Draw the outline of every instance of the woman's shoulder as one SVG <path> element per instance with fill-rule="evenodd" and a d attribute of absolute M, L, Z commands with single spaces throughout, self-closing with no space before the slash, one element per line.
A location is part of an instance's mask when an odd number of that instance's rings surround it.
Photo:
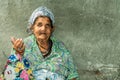
<path fill-rule="evenodd" d="M 24 42 L 33 41 L 34 37 L 34 35 L 30 35 L 24 39 Z"/>
<path fill-rule="evenodd" d="M 31 35 L 29 36 L 24 39 L 24 43 L 26 47 L 26 48 L 30 48 L 34 43 L 35 42 L 34 39 L 35 39 L 34 35 Z"/>
<path fill-rule="evenodd" d="M 58 39 L 53 36 L 52 37 L 51 39 L 54 45 L 54 46 L 59 47 L 65 47 L 64 43 Z"/>
<path fill-rule="evenodd" d="M 24 39 L 24 43 L 27 44 L 35 42 L 34 41 L 34 35 L 30 35 Z"/>
<path fill-rule="evenodd" d="M 54 37 L 55 38 L 52 38 L 53 45 L 56 50 L 62 52 L 60 51 L 67 53 L 69 53 L 69 51 L 67 47 L 65 45 L 63 41 L 61 41 L 58 39 Z"/>

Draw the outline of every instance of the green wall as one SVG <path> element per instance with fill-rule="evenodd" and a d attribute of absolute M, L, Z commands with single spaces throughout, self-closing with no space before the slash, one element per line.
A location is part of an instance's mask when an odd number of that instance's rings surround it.
<path fill-rule="evenodd" d="M 26 32 L 26 27 L 28 26 L 28 22 L 27 22 L 33 10 L 40 6 L 46 6 L 52 10 L 55 16 L 56 26 L 55 36 L 59 39 L 63 41 L 68 49 L 70 50 L 74 60 L 75 65 L 78 67 L 78 71 L 80 76 L 80 80 L 120 80 L 119 76 L 120 74 L 120 22 L 120 0 L 0 0 L 0 55 L 0 71 L 2 70 L 7 58 L 3 53 L 5 53 L 7 57 L 8 56 L 9 56 L 11 48 L 12 44 L 11 46 L 10 37 L 12 36 L 24 38 L 29 35 Z"/>

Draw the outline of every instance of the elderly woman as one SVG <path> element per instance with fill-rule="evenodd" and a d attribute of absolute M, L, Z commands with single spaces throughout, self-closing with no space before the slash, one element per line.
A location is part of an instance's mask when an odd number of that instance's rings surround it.
<path fill-rule="evenodd" d="M 76 70 L 76 68 L 73 63 L 72 57 L 71 57 L 70 53 L 64 45 L 64 44 L 55 38 L 52 33 L 53 33 L 55 29 L 54 25 L 54 21 L 55 22 L 53 13 L 48 9 L 45 7 L 39 7 L 33 12 L 29 20 L 29 26 L 27 30 L 31 35 L 25 39 L 24 40 L 20 39 L 11 38 L 11 39 L 13 46 L 12 54 L 16 54 L 15 55 L 19 54 L 20 59 L 24 60 L 23 59 L 27 60 L 27 62 L 32 70 L 32 75 L 34 76 L 35 80 L 74 80 L 78 79 L 78 74 Z M 26 80 L 28 79 L 23 79 Z"/>

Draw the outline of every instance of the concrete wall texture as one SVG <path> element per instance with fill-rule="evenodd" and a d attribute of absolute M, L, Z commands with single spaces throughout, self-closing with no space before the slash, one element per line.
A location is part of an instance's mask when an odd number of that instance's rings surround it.
<path fill-rule="evenodd" d="M 24 38 L 29 35 L 26 32 L 26 28 L 28 24 L 28 20 L 33 10 L 40 6 L 45 6 L 51 9 L 53 12 L 55 16 L 56 26 L 55 36 L 59 39 L 63 41 L 68 48 L 70 50 L 74 60 L 75 65 L 78 67 L 78 71 L 80 76 L 80 80 L 120 80 L 120 4 L 120 0 L 0 0 L 0 71 L 3 71 L 2 70 L 7 58 L 6 56 L 9 56 L 11 48 L 11 44 L 10 39 L 11 36 L 14 36 L 18 38 Z"/>

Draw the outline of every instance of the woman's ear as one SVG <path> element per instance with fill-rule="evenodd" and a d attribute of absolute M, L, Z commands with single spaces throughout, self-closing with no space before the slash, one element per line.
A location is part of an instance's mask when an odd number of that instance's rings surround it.
<path fill-rule="evenodd" d="M 52 27 L 52 32 L 54 32 L 55 28 L 55 26 Z"/>
<path fill-rule="evenodd" d="M 33 33 L 33 24 L 30 28 L 30 29 Z"/>

